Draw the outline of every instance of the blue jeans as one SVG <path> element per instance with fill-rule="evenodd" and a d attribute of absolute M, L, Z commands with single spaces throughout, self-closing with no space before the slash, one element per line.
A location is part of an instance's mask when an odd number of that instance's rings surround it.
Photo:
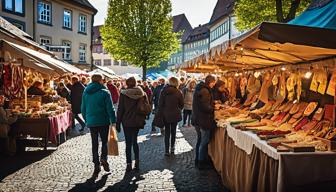
<path fill-rule="evenodd" d="M 208 144 L 210 141 L 211 132 L 210 130 L 206 130 L 200 129 L 200 135 L 201 133 L 200 140 L 201 140 L 200 143 L 198 159 L 200 161 L 206 161 L 208 158 Z"/>
<path fill-rule="evenodd" d="M 201 140 L 201 136 L 200 127 L 196 126 L 195 127 L 195 128 L 197 135 L 196 150 L 195 148 L 196 154 L 195 159 L 195 163 L 198 163 L 199 157 L 199 152 Z"/>
<path fill-rule="evenodd" d="M 99 158 L 98 149 L 99 145 L 98 136 L 99 134 L 102 142 L 101 155 L 101 159 L 103 160 L 107 160 L 108 146 L 108 142 L 109 126 L 100 126 L 98 127 L 90 127 L 90 131 L 92 143 L 92 147 L 93 163 L 96 165 L 94 166 L 99 166 Z"/>
<path fill-rule="evenodd" d="M 134 152 L 135 160 L 139 160 L 139 147 L 137 141 L 137 139 L 139 131 L 140 128 L 135 128 L 123 127 L 125 139 L 126 145 L 126 160 L 127 164 L 131 164 L 132 162 L 132 151 L 131 153 L 132 146 Z"/>

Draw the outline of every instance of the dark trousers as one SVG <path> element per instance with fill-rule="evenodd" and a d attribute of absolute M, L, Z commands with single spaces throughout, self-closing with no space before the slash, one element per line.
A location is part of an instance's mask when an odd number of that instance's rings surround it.
<path fill-rule="evenodd" d="M 195 153 L 196 151 L 195 159 L 195 163 L 197 164 L 199 160 L 199 152 L 201 140 L 201 136 L 200 127 L 196 126 L 195 125 L 195 129 L 197 134 L 197 139 Z"/>
<path fill-rule="evenodd" d="M 210 141 L 211 137 L 211 131 L 206 129 L 200 129 L 200 135 L 201 133 L 200 139 L 201 137 L 200 141 L 199 150 L 198 159 L 200 162 L 204 162 L 208 160 L 208 145 Z"/>
<path fill-rule="evenodd" d="M 169 153 L 169 146 L 171 146 L 171 149 L 174 150 L 175 146 L 176 135 L 177 123 L 178 122 L 173 123 L 169 123 L 165 122 L 165 152 L 168 153 Z M 171 139 L 171 143 L 170 141 Z"/>
<path fill-rule="evenodd" d="M 90 127 L 91 138 L 92 142 L 92 148 L 93 164 L 94 162 L 95 166 L 99 166 L 99 159 L 98 148 L 99 144 L 98 135 L 100 136 L 102 142 L 101 155 L 101 159 L 103 160 L 107 160 L 108 146 L 108 140 L 109 130 L 109 126 L 100 126 L 98 127 Z"/>
<path fill-rule="evenodd" d="M 187 121 L 188 118 L 188 125 L 192 124 L 191 123 L 191 120 L 192 110 L 188 110 L 184 109 L 183 112 L 183 125 L 186 125 Z"/>
<path fill-rule="evenodd" d="M 139 147 L 137 141 L 138 134 L 139 132 L 139 128 L 129 128 L 125 127 L 123 128 L 125 137 L 126 145 L 126 160 L 127 164 L 131 164 L 132 162 L 132 154 L 131 150 L 133 146 L 133 148 L 135 160 L 139 160 Z"/>
<path fill-rule="evenodd" d="M 75 128 L 75 119 L 78 121 L 82 128 L 83 130 L 85 128 L 85 124 L 81 117 L 80 118 L 79 114 L 75 114 L 75 112 L 72 117 L 73 117 L 72 121 L 73 123 L 72 124 L 72 128 Z"/>

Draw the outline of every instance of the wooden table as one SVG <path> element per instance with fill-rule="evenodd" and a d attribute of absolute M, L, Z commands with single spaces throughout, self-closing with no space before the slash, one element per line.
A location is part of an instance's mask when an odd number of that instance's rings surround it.
<path fill-rule="evenodd" d="M 42 138 L 44 143 L 44 148 L 46 151 L 49 140 L 50 141 L 55 144 L 59 145 L 62 141 L 59 135 L 64 135 L 65 131 L 72 125 L 72 115 L 71 111 L 67 111 L 63 113 L 52 117 L 41 118 L 37 119 L 29 118 L 19 118 L 16 123 L 12 124 L 11 133 L 9 134 L 19 137 L 23 137 L 30 136 L 36 138 Z"/>

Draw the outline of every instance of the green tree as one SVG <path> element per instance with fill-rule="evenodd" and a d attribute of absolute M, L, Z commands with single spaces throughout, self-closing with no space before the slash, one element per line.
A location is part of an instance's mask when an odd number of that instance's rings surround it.
<path fill-rule="evenodd" d="M 178 33 L 173 33 L 173 20 L 171 14 L 172 8 L 170 0 L 109 0 L 108 15 L 104 25 L 101 30 L 104 48 L 115 58 L 126 61 L 143 69 L 143 79 L 146 79 L 147 67 L 154 67 L 159 65 L 161 61 L 168 60 L 171 54 L 177 51 L 179 47 Z"/>
<path fill-rule="evenodd" d="M 254 27 L 264 21 L 272 21 L 277 22 L 286 23 L 295 18 L 299 14 L 306 9 L 311 1 L 309 0 L 269 0 L 265 1 L 257 0 L 258 1 L 252 0 L 236 0 L 235 13 L 238 19 L 236 26 L 239 30 L 243 30 L 250 29 Z"/>

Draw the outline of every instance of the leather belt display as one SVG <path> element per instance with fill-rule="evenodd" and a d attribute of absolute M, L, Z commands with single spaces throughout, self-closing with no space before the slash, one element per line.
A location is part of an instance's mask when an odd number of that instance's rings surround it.
<path fill-rule="evenodd" d="M 309 121 L 308 117 L 304 117 L 294 128 L 295 131 L 297 131 L 301 129 L 302 127 L 308 123 L 309 123 Z"/>

